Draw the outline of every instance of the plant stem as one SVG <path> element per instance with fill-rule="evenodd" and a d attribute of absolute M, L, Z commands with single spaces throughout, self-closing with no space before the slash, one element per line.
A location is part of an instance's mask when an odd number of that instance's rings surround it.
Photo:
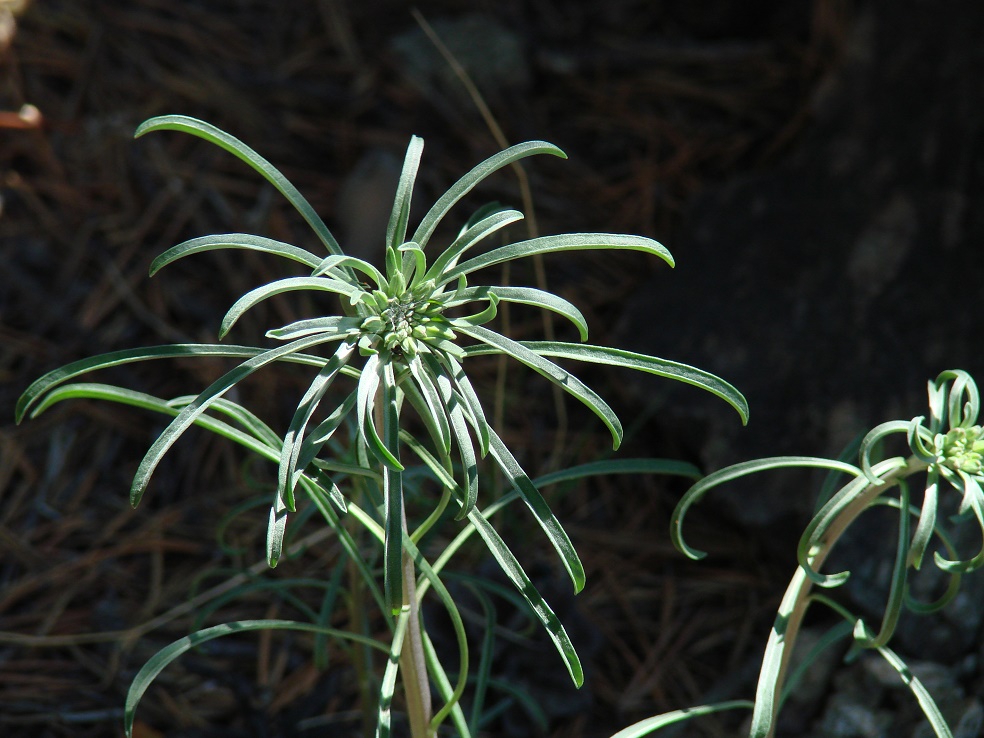
<path fill-rule="evenodd" d="M 414 562 L 405 549 L 402 556 L 403 574 L 403 605 L 410 608 L 409 622 L 406 635 L 403 642 L 400 661 L 412 738 L 431 738 L 434 734 L 430 727 L 432 712 L 431 695 L 424 653 L 421 620 L 416 593 L 416 575 Z M 402 514 L 403 537 L 409 537 L 405 509 Z"/>
<path fill-rule="evenodd" d="M 803 566 L 799 566 L 791 579 L 779 608 L 775 624 L 771 631 L 758 684 L 750 734 L 754 738 L 773 738 L 784 685 L 790 660 L 803 619 L 810 603 L 810 596 L 814 583 L 807 575 Z M 881 477 L 878 484 L 869 483 L 829 526 L 823 541 L 808 561 L 815 572 L 819 570 L 843 534 L 874 501 L 901 480 L 926 469 L 926 464 L 913 456 Z M 777 669 L 772 670 L 767 667 L 776 660 L 770 657 L 778 652 L 780 656 Z"/>

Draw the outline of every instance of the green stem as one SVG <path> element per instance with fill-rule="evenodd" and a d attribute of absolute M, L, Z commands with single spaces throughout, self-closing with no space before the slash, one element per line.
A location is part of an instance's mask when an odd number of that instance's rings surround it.
<path fill-rule="evenodd" d="M 409 607 L 410 613 L 407 633 L 403 642 L 400 661 L 412 738 L 432 738 L 435 734 L 430 727 L 433 708 L 424 652 L 422 627 L 416 588 L 416 573 L 413 559 L 404 548 L 402 557 L 403 573 L 403 606 Z M 404 539 L 409 537 L 405 512 L 404 510 L 402 522 Z"/>
<path fill-rule="evenodd" d="M 814 583 L 808 576 L 803 566 L 799 566 L 790 581 L 780 605 L 775 623 L 771 631 L 759 679 L 750 733 L 751 738 L 774 738 L 777 715 L 791 657 L 802 622 L 811 600 L 811 593 Z M 908 476 L 925 470 L 927 465 L 915 457 L 911 457 L 903 464 L 895 467 L 879 478 L 879 483 L 869 483 L 829 526 L 823 539 L 809 558 L 809 563 L 814 572 L 819 570 L 843 534 L 876 499 Z M 777 664 L 776 668 L 770 668 L 770 664 Z"/>

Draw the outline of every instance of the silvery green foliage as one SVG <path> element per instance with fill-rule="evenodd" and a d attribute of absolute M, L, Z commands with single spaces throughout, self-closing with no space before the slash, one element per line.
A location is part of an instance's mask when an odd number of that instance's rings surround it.
<path fill-rule="evenodd" d="M 142 123 L 136 136 L 163 130 L 182 131 L 214 143 L 246 162 L 287 198 L 310 226 L 322 253 L 255 235 L 237 233 L 197 237 L 169 249 L 152 262 L 151 274 L 181 258 L 216 249 L 245 249 L 277 255 L 306 266 L 308 276 L 282 278 L 247 292 L 234 303 L 220 323 L 219 338 L 223 338 L 247 310 L 273 295 L 302 290 L 337 294 L 339 313 L 312 317 L 266 331 L 273 347 L 208 344 L 183 344 L 120 351 L 77 362 L 43 376 L 24 393 L 17 406 L 18 421 L 68 397 L 89 397 L 128 403 L 174 416 L 143 458 L 132 482 L 131 502 L 138 504 L 165 452 L 194 424 L 234 440 L 278 464 L 278 481 L 269 516 L 267 555 L 272 567 L 281 556 L 288 517 L 294 512 L 299 488 L 316 504 L 330 525 L 341 514 L 352 513 L 383 542 L 384 571 L 383 604 L 394 616 L 406 602 L 401 569 L 405 553 L 414 554 L 416 567 L 437 590 L 440 580 L 413 545 L 449 503 L 457 505 L 457 516 L 481 536 L 497 561 L 551 635 L 576 684 L 582 683 L 581 665 L 562 627 L 479 506 L 478 460 L 489 455 L 505 474 L 558 553 L 577 592 L 584 586 L 584 570 L 569 538 L 535 485 L 491 425 L 465 368 L 471 356 L 494 353 L 510 356 L 584 403 L 609 430 L 616 449 L 622 438 L 622 426 L 609 404 L 554 359 L 622 366 L 696 385 L 726 400 L 747 421 L 746 401 L 731 385 L 702 370 L 649 356 L 585 343 L 589 329 L 578 307 L 554 294 L 530 287 L 473 285 L 468 282 L 482 269 L 529 256 L 582 250 L 627 249 L 648 253 L 672 265 L 672 256 L 662 245 L 645 237 L 604 233 L 549 235 L 478 251 L 484 240 L 523 218 L 521 212 L 496 205 L 485 207 L 463 223 L 456 238 L 441 247 L 431 243 L 435 232 L 456 203 L 490 174 L 534 153 L 565 157 L 555 145 L 534 141 L 510 147 L 474 167 L 440 197 L 410 233 L 410 202 L 423 147 L 422 138 L 411 138 L 385 236 L 385 262 L 380 266 L 346 255 L 309 203 L 277 169 L 241 141 L 207 123 L 181 116 L 163 116 Z M 196 396 L 166 400 L 108 385 L 67 382 L 90 371 L 133 361 L 184 356 L 232 357 L 241 362 Z M 299 403 L 286 433 L 281 438 L 247 409 L 224 397 L 238 382 L 267 365 L 285 362 L 312 367 L 317 372 Z M 582 342 L 515 341 L 489 327 L 501 302 L 523 303 L 553 312 L 574 324 Z M 408 537 L 405 522 L 403 475 L 408 450 L 445 490 L 425 523 Z M 336 479 L 356 475 L 376 485 L 381 505 L 368 512 L 344 494 Z M 410 408 L 421 420 L 427 436 L 418 439 L 407 432 L 400 416 Z M 330 456 L 329 442 L 339 441 L 350 450 L 344 464 Z M 330 395 L 332 407 L 320 407 Z"/>
<path fill-rule="evenodd" d="M 984 432 L 979 422 L 980 398 L 976 383 L 965 370 L 947 370 L 928 383 L 929 415 L 883 423 L 864 436 L 858 447 L 858 464 L 815 457 L 772 457 L 737 464 L 714 472 L 695 483 L 679 502 L 672 518 L 671 537 L 679 550 L 693 560 L 706 555 L 685 543 L 681 529 L 686 512 L 712 489 L 747 475 L 792 467 L 826 469 L 830 473 L 815 514 L 801 536 L 797 551 L 798 565 L 780 605 L 774 625 L 769 634 L 754 701 L 736 701 L 678 711 L 645 720 L 618 733 L 616 738 L 634 738 L 708 712 L 739 708 L 752 709 L 750 738 L 769 738 L 774 734 L 777 714 L 802 673 L 828 648 L 849 638 L 851 644 L 848 659 L 867 649 L 876 652 L 895 670 L 916 699 L 936 736 L 950 738 L 953 734 L 929 691 L 888 645 L 905 610 L 921 616 L 940 611 L 958 594 L 962 575 L 984 567 L 984 549 L 961 559 L 938 517 L 940 493 L 947 490 L 959 494 L 958 512 L 952 523 L 974 525 L 984 539 Z M 865 511 L 874 506 L 888 506 L 899 511 L 894 558 L 881 622 L 875 627 L 830 596 L 813 591 L 815 587 L 832 591 L 846 582 L 851 572 L 824 573 L 820 569 L 841 537 Z M 824 604 L 842 618 L 803 659 L 796 672 L 789 672 L 790 658 L 804 614 L 812 603 Z M 920 602 L 910 594 L 909 581 L 933 546 L 933 564 L 951 576 L 946 590 L 934 602 Z M 883 456 L 887 436 L 905 435 L 910 456 Z M 911 500 L 912 480 L 920 480 L 923 493 L 918 507 Z"/>

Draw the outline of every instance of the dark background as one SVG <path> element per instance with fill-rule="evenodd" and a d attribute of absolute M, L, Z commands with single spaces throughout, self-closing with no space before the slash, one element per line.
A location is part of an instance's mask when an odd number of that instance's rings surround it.
<path fill-rule="evenodd" d="M 137 411 L 86 403 L 68 404 L 15 428 L 14 400 L 36 376 L 67 361 L 122 347 L 214 339 L 220 317 L 237 295 L 290 268 L 255 253 L 209 253 L 146 278 L 153 257 L 183 238 L 242 230 L 313 247 L 297 215 L 257 175 L 219 149 L 187 136 L 162 132 L 133 142 L 135 126 L 152 115 L 178 112 L 203 118 L 241 138 L 278 166 L 316 207 L 347 249 L 372 259 L 379 248 L 402 155 L 411 133 L 425 137 L 417 214 L 459 175 L 498 148 L 487 122 L 405 5 L 383 0 L 294 2 L 0 1 L 0 728 L 4 735 L 117 736 L 123 695 L 135 670 L 158 648 L 197 626 L 189 614 L 168 609 L 262 559 L 263 507 L 224 519 L 237 504 L 268 497 L 269 473 L 222 443 L 198 436 L 175 447 L 136 513 L 125 502 L 131 474 L 160 425 Z M 571 158 L 527 161 L 541 233 L 587 230 L 638 233 L 662 240 L 676 256 L 676 270 L 631 253 L 546 259 L 547 285 L 582 307 L 597 343 L 619 345 L 713 370 L 747 394 L 753 418 L 746 429 L 726 405 L 688 387 L 617 372 L 579 371 L 618 411 L 630 432 L 620 455 L 685 457 L 708 470 L 763 454 L 836 455 L 854 436 L 880 422 L 925 413 L 925 382 L 945 368 L 980 370 L 982 132 L 984 128 L 984 6 L 975 1 L 610 0 L 605 3 L 504 0 L 420 4 L 419 10 L 471 76 L 509 143 L 546 138 Z M 818 478 L 774 475 L 755 485 L 723 490 L 694 511 L 690 537 L 713 556 L 692 567 L 668 544 L 668 515 L 683 488 L 657 479 L 606 479 L 551 498 L 589 568 L 589 587 L 574 601 L 525 517 L 510 522 L 528 568 L 563 617 L 586 663 L 587 685 L 576 694 L 544 639 L 497 655 L 498 674 L 534 695 L 557 736 L 607 736 L 640 717 L 709 700 L 751 696 L 763 639 L 793 565 L 793 545 L 813 505 Z M 138 712 L 140 735 L 312 735 L 300 721 L 327 712 L 341 721 L 321 730 L 352 734 L 353 676 L 341 665 L 319 673 L 304 639 L 258 638 L 188 656 L 165 672 Z M 910 697 L 868 660 L 833 673 L 837 659 L 818 666 L 783 728 L 787 736 L 921 735 Z M 980 715 L 982 591 L 979 585 L 934 623 L 903 623 L 900 646 L 957 724 Z M 507 438 L 533 474 L 607 454 L 604 428 L 571 405 L 559 416 L 542 381 L 514 369 L 506 376 Z M 165 396 L 194 392 L 223 370 L 218 362 L 180 363 L 108 373 L 106 379 Z M 848 543 L 859 572 L 846 599 L 861 609 L 878 606 L 879 565 L 894 546 L 872 519 L 870 533 Z M 278 429 L 284 426 L 308 377 L 272 373 L 250 380 L 246 399 Z M 235 342 L 260 341 L 265 326 L 308 315 L 312 305 L 284 299 L 242 319 Z M 211 620 L 291 615 L 277 597 L 249 595 L 232 602 Z M 276 576 L 320 575 L 333 564 L 335 552 L 328 542 Z M 517 181 L 503 171 L 479 195 L 519 206 Z M 489 730 L 489 735 L 526 735 L 529 721 L 518 707 Z M 736 725 L 726 719 L 688 728 L 684 735 L 735 735 Z M 539 317 L 515 311 L 513 335 L 541 337 Z M 514 269 L 513 282 L 532 284 L 536 277 L 528 264 Z M 491 396 L 497 368 L 476 366 Z"/>

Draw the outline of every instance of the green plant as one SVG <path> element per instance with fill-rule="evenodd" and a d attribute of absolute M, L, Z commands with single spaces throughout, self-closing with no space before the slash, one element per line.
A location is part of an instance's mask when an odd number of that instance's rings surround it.
<path fill-rule="evenodd" d="M 139 464 L 131 489 L 131 503 L 139 503 L 162 456 L 193 424 L 232 440 L 278 466 L 267 534 L 267 558 L 273 567 L 282 556 L 288 518 L 298 510 L 298 490 L 336 533 L 356 572 L 358 589 L 377 605 L 392 637 L 389 643 L 315 622 L 258 620 L 230 623 L 203 629 L 161 651 L 136 675 L 126 703 L 126 728 L 129 735 L 137 702 L 156 675 L 189 647 L 228 633 L 263 628 L 308 630 L 378 649 L 387 657 L 377 688 L 375 731 L 380 737 L 390 734 L 392 701 L 401 675 L 412 736 L 430 736 L 448 718 L 462 737 L 475 733 L 478 718 L 466 719 L 459 702 L 469 680 L 469 650 L 461 615 L 441 576 L 446 564 L 470 536 L 476 533 L 552 639 L 576 686 L 583 680 L 579 659 L 563 627 L 490 521 L 491 514 L 518 498 L 526 504 L 559 556 L 577 592 L 584 586 L 584 572 L 570 539 L 533 482 L 489 422 L 463 364 L 484 353 L 509 355 L 584 403 L 610 431 L 616 449 L 623 437 L 620 422 L 605 400 L 552 359 L 581 361 L 634 369 L 696 385 L 726 400 L 747 420 L 746 401 L 732 386 L 712 375 L 688 366 L 614 348 L 556 341 L 515 341 L 485 326 L 496 317 L 499 302 L 525 303 L 569 319 L 585 342 L 588 328 L 582 314 L 567 300 L 538 288 L 468 285 L 468 279 L 479 270 L 519 258 L 588 249 L 632 249 L 654 255 L 673 265 L 669 252 L 653 240 L 637 236 L 580 233 L 540 237 L 469 253 L 484 239 L 523 217 L 519 212 L 494 204 L 478 210 L 435 258 L 428 258 L 430 240 L 451 208 L 485 178 L 505 166 L 534 154 L 565 155 L 550 143 L 532 142 L 512 146 L 473 168 L 437 200 L 408 238 L 411 196 L 423 146 L 421 138 L 411 138 L 385 236 L 385 262 L 382 268 L 345 254 L 311 206 L 276 168 L 239 140 L 204 122 L 181 116 L 165 116 L 142 123 L 136 136 L 160 130 L 184 131 L 214 143 L 246 162 L 286 197 L 312 229 L 326 255 L 259 236 L 236 233 L 195 238 L 169 249 L 152 262 L 151 275 L 177 259 L 214 249 L 244 249 L 275 254 L 309 268 L 309 276 L 283 278 L 251 290 L 236 301 L 220 323 L 219 338 L 224 337 L 245 311 L 273 295 L 305 289 L 339 296 L 341 314 L 301 320 L 266 332 L 281 344 L 273 348 L 211 344 L 184 344 L 118 351 L 69 364 L 40 378 L 25 391 L 16 408 L 17 420 L 39 414 L 58 401 L 77 397 L 116 401 L 174 417 Z M 71 382 L 82 374 L 130 362 L 189 356 L 235 358 L 241 362 L 196 396 L 164 399 L 112 385 Z M 224 396 L 254 371 L 276 362 L 312 367 L 316 372 L 282 438 L 251 411 Z M 455 630 L 460 657 L 453 680 L 437 656 L 420 615 L 420 600 L 431 588 L 446 610 Z M 542 484 L 600 473 L 646 471 L 700 477 L 692 466 L 665 460 L 626 460 L 576 467 L 538 481 Z M 480 459 L 488 454 L 514 489 L 483 509 L 479 507 Z M 451 506 L 462 531 L 436 557 L 426 557 L 421 541 Z M 426 470 L 425 510 L 407 510 L 407 453 Z M 377 570 L 378 558 L 363 556 L 365 538 L 381 547 L 381 577 Z M 354 384 L 332 399 L 327 413 L 319 408 L 345 377 Z M 404 419 L 409 408 L 425 431 L 421 438 Z M 431 705 L 432 684 L 444 704 L 435 712 Z M 484 690 L 489 676 L 482 670 L 476 691 Z M 322 356 L 316 351 L 333 343 L 334 352 Z M 469 315 L 464 308 L 477 301 L 479 308 Z M 356 610 L 366 604 L 353 594 Z"/>
<path fill-rule="evenodd" d="M 929 420 L 922 415 L 909 421 L 889 421 L 874 428 L 860 441 L 858 466 L 839 460 L 808 457 L 774 457 L 736 464 L 713 473 L 695 483 L 681 499 L 673 515 L 671 537 L 679 550 L 693 560 L 705 555 L 687 544 L 682 535 L 683 520 L 689 508 L 715 487 L 758 472 L 796 467 L 825 469 L 831 472 L 819 498 L 818 510 L 800 538 L 797 552 L 798 566 L 786 590 L 768 638 L 754 701 L 739 700 L 677 711 L 647 719 L 616 734 L 615 738 L 635 738 L 706 713 L 739 708 L 752 708 L 751 738 L 768 738 L 774 734 L 778 712 L 800 676 L 824 650 L 850 638 L 849 660 L 866 650 L 875 650 L 898 672 L 900 680 L 911 690 L 933 730 L 941 738 L 952 738 L 952 732 L 932 696 L 889 645 L 904 609 L 921 616 L 937 612 L 951 602 L 959 591 L 961 575 L 984 566 L 984 548 L 966 560 L 957 557 L 953 543 L 938 521 L 941 488 L 951 488 L 961 496 L 954 522 L 973 522 L 984 536 L 984 431 L 979 423 L 980 398 L 976 383 L 964 370 L 945 371 L 929 384 Z M 820 571 L 833 549 L 862 514 L 876 506 L 886 506 L 899 510 L 896 548 L 884 611 L 877 629 L 827 595 L 814 592 L 814 587 L 833 589 L 846 583 L 850 571 L 827 574 Z M 789 662 L 805 615 L 812 603 L 825 605 L 843 620 L 829 631 L 792 674 Z M 932 555 L 935 566 L 950 576 L 946 590 L 933 602 L 920 602 L 910 595 L 910 579 L 931 549 L 934 538 L 939 541 Z M 909 456 L 881 456 L 887 436 L 904 433 L 908 442 Z M 924 479 L 921 506 L 913 505 L 910 486 L 921 475 Z M 838 488 L 838 484 L 845 476 L 849 479 Z"/>

